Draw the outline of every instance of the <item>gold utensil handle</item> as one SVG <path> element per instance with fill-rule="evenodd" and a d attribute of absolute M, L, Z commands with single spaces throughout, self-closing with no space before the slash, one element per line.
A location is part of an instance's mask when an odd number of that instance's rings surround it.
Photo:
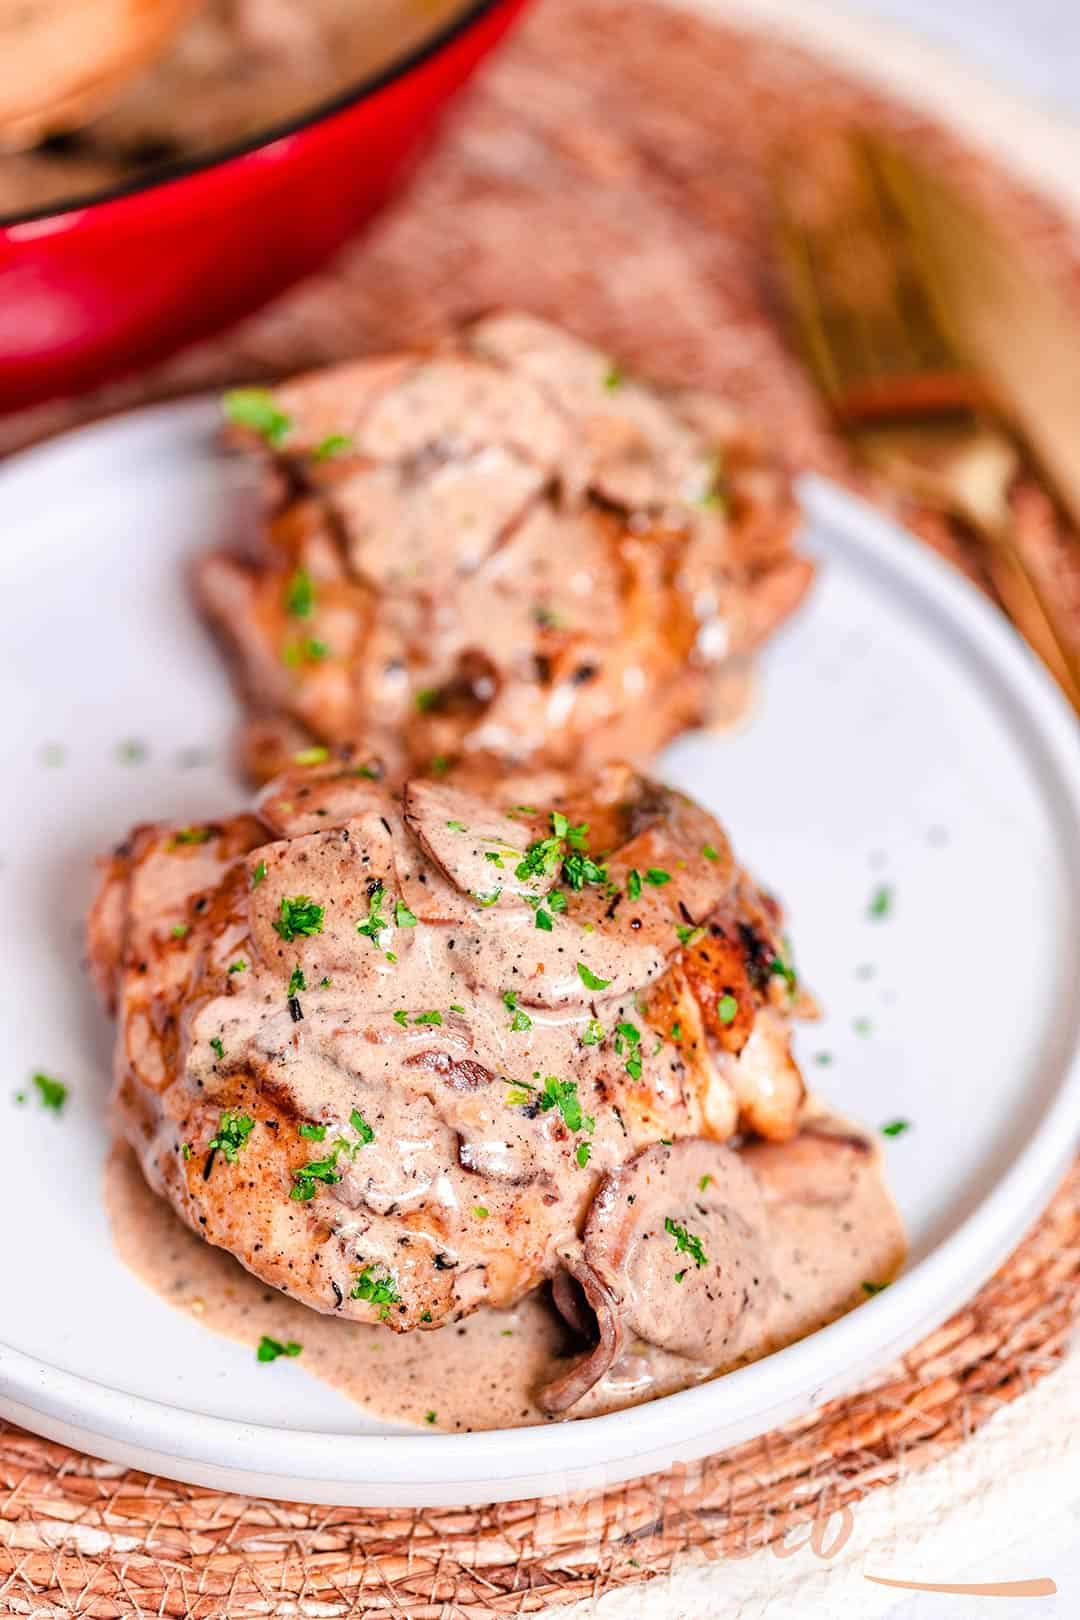
<path fill-rule="evenodd" d="M 1011 539 L 1006 534 L 987 536 L 986 563 L 1000 601 L 1016 628 L 1047 667 L 1076 711 L 1080 716 L 1080 675 L 1076 660 L 1058 629 L 1052 612 L 1039 585 Z"/>

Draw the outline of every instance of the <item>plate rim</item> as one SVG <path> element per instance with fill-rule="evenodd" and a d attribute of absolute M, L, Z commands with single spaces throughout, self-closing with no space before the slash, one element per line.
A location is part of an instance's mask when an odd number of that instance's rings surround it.
<path fill-rule="evenodd" d="M 749 1366 L 643 1405 L 562 1425 L 453 1434 L 344 1434 L 326 1430 L 284 1429 L 200 1412 L 124 1391 L 52 1365 L 0 1341 L 0 1413 L 61 1439 L 77 1433 L 81 1447 L 120 1462 L 166 1459 L 171 1477 L 220 1485 L 294 1499 L 387 1506 L 464 1504 L 612 1484 L 747 1438 L 858 1383 L 860 1377 L 937 1326 L 984 1281 L 1020 1240 L 1080 1141 L 1080 1007 L 1073 1007 L 1070 1052 L 1063 1051 L 1059 1084 L 1051 1104 L 990 1190 L 936 1246 L 882 1294 L 813 1334 Z M 992 667 L 1026 724 L 1029 749 L 1039 743 L 1056 779 L 1056 810 L 1080 827 L 1080 729 L 1051 678 L 981 591 L 909 532 L 859 498 L 818 476 L 806 475 L 797 486 L 807 514 L 894 573 L 916 597 L 928 598 Z M 200 431 L 213 421 L 211 401 L 202 396 L 126 412 L 60 435 L 0 467 L 0 496 L 60 456 L 133 428 Z M 752 1418 L 741 1417 L 740 1396 L 750 1384 Z M 554 1430 L 564 1442 L 546 1443 L 541 1437 Z"/>

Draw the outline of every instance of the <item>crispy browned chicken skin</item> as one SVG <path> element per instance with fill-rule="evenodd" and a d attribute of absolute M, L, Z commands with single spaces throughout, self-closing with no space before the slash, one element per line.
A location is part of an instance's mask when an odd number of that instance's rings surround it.
<path fill-rule="evenodd" d="M 345 363 L 266 391 L 241 391 L 228 401 L 240 438 L 273 456 L 268 526 L 245 550 L 210 554 L 196 570 L 198 597 L 228 649 L 249 714 L 244 753 L 252 774 L 265 781 L 310 745 L 352 743 L 382 758 L 392 778 L 495 760 L 584 770 L 623 756 L 643 764 L 675 733 L 708 717 L 757 644 L 799 603 L 812 568 L 790 548 L 797 515 L 786 481 L 718 400 L 660 393 L 621 375 L 609 358 L 560 329 L 526 315 L 502 314 L 480 320 L 443 349 Z"/>
<path fill-rule="evenodd" d="M 632 1237 L 624 1217 L 655 1172 L 673 1222 L 709 1232 L 710 1269 L 695 1266 L 682 1296 L 702 1319 L 716 1306 L 715 1332 L 694 1331 L 709 1355 L 725 1340 L 731 1276 L 752 1273 L 761 1193 L 726 1143 L 739 1131 L 782 1142 L 796 1130 L 804 1087 L 788 1046 L 795 991 L 776 906 L 740 869 L 716 820 L 683 796 L 613 765 L 592 781 L 532 781 L 528 804 L 518 783 L 485 798 L 444 783 L 416 779 L 397 795 L 353 765 L 334 762 L 292 772 L 271 784 L 255 813 L 195 826 L 144 825 L 111 857 L 90 923 L 90 952 L 99 987 L 117 1019 L 115 1110 L 151 1184 L 206 1240 L 230 1250 L 257 1276 L 319 1310 L 407 1329 L 443 1326 L 482 1305 L 508 1306 L 550 1276 L 571 1318 L 579 1283 L 613 1346 L 624 1315 L 646 1337 L 663 1314 L 629 1274 L 623 1314 L 605 1309 Z M 552 1410 L 578 1398 L 573 1389 L 552 1394 Z M 664 1238 L 663 1278 L 671 1286 L 670 1239 Z"/>

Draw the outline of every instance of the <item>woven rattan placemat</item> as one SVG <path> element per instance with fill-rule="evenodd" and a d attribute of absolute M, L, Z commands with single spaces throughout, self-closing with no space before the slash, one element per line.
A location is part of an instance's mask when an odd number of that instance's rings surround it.
<path fill-rule="evenodd" d="M 782 339 L 771 285 L 764 168 L 771 145 L 858 116 L 901 130 L 994 208 L 1003 224 L 1075 297 L 1080 286 L 1080 231 L 992 164 L 963 150 L 948 134 L 772 39 L 740 35 L 643 0 L 547 0 L 461 107 L 444 143 L 407 195 L 362 243 L 319 278 L 216 343 L 95 398 L 0 422 L 0 451 L 108 410 L 237 379 L 271 374 L 437 332 L 456 317 L 508 302 L 558 317 L 655 376 L 718 387 L 764 420 L 792 462 L 855 481 Z M 148 1614 L 227 1620 L 277 1615 L 342 1616 L 386 1613 L 414 1620 L 526 1612 L 664 1573 L 686 1551 L 721 1559 L 773 1541 L 940 1457 L 1057 1363 L 1080 1307 L 1080 1165 L 1034 1231 L 978 1297 L 868 1389 L 707 1463 L 569 1503 L 526 1502 L 468 1511 L 362 1511 L 279 1504 L 187 1487 L 98 1462 L 0 1423 L 0 1614 L 107 1617 Z M 1029 486 L 1018 493 L 1024 548 L 1080 624 L 1080 573 L 1044 500 Z M 978 578 L 962 536 L 926 514 L 905 510 L 906 521 Z"/>

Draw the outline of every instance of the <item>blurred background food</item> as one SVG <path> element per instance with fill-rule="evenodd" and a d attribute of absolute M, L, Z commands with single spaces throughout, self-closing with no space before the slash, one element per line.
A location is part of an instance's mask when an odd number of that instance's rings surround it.
<path fill-rule="evenodd" d="M 472 8 L 459 0 L 160 0 L 0 0 L 0 149 L 0 217 L 51 207 L 253 139 L 266 129 L 293 120 L 373 74 L 422 42 L 433 30 Z"/>

